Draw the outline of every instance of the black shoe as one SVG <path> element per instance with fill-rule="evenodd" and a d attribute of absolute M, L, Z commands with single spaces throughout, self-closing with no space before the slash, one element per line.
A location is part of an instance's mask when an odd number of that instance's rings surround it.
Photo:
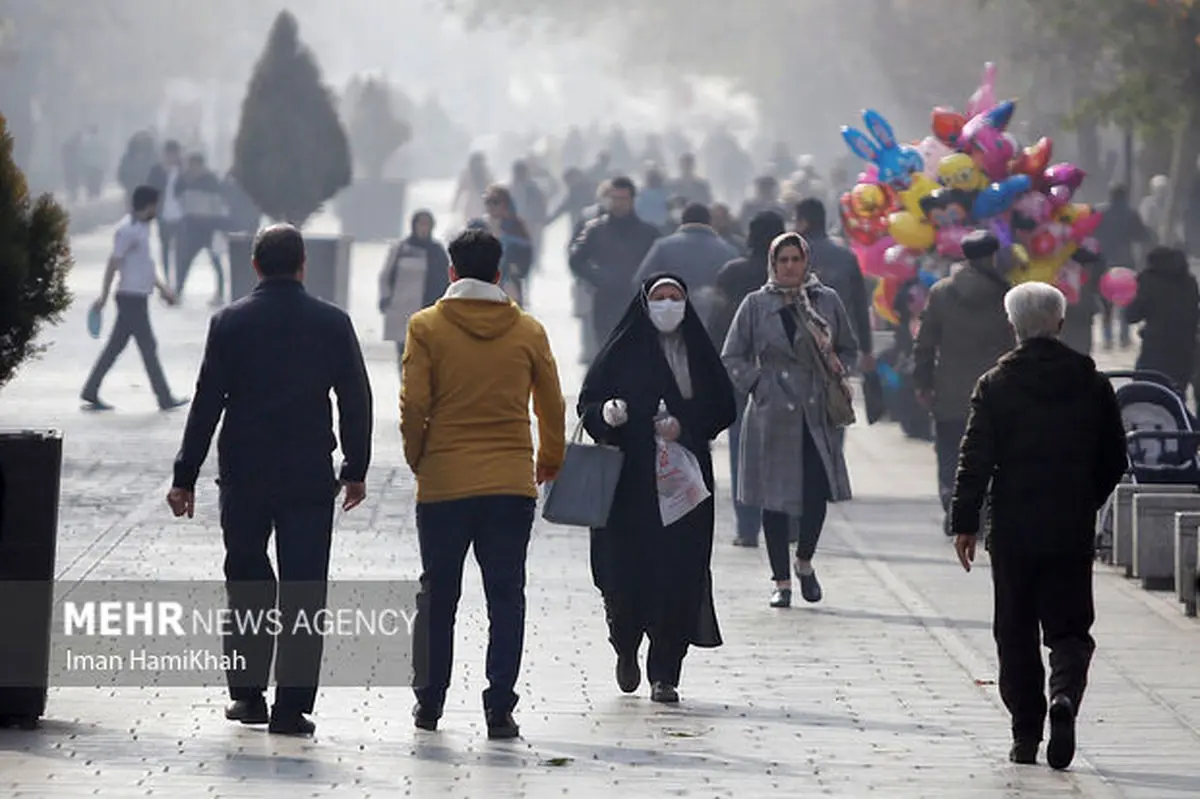
<path fill-rule="evenodd" d="M 788 608 L 791 606 L 792 592 L 790 588 L 777 588 L 771 596 L 769 604 L 771 608 Z"/>
<path fill-rule="evenodd" d="M 621 692 L 628 694 L 635 692 L 641 684 L 641 673 L 637 658 L 636 651 L 628 654 L 618 654 L 616 666 L 616 680 Z"/>
<path fill-rule="evenodd" d="M 439 720 L 442 714 L 440 709 L 429 708 L 418 703 L 414 707 L 412 713 L 414 721 L 414 726 L 418 729 L 432 732 L 437 730 Z"/>
<path fill-rule="evenodd" d="M 1053 698 L 1050 704 L 1049 711 L 1050 734 L 1046 752 L 1047 763 L 1052 769 L 1063 770 L 1070 766 L 1074 758 L 1076 745 L 1075 734 L 1075 720 L 1076 714 L 1074 706 L 1070 699 L 1062 695 Z"/>
<path fill-rule="evenodd" d="M 502 714 L 487 714 L 486 719 L 488 740 L 512 740 L 520 737 L 520 729 L 510 713 Z"/>
<path fill-rule="evenodd" d="M 272 710 L 268 726 L 268 733 L 293 736 L 311 736 L 315 731 L 316 724 L 300 712 L 281 710 L 277 707 Z"/>
<path fill-rule="evenodd" d="M 255 699 L 233 701 L 225 708 L 225 716 L 227 720 L 239 722 L 247 725 L 268 724 L 268 708 L 264 698 L 260 696 Z"/>
<path fill-rule="evenodd" d="M 734 547 L 753 548 L 757 548 L 759 545 L 757 539 L 738 536 L 734 538 L 732 542 Z"/>
<path fill-rule="evenodd" d="M 100 400 L 98 396 L 82 394 L 80 398 L 84 404 L 83 410 L 92 411 L 105 411 L 114 410 L 112 406 Z"/>
<path fill-rule="evenodd" d="M 1039 745 L 1038 741 L 1017 740 L 1013 743 L 1009 753 L 1009 761 L 1015 764 L 1026 765 L 1035 765 L 1037 762 L 1037 756 Z"/>
<path fill-rule="evenodd" d="M 823 594 L 821 586 L 814 571 L 810 571 L 807 575 L 801 574 L 797 570 L 797 576 L 800 583 L 800 593 L 807 603 L 817 603 L 822 600 Z"/>
<path fill-rule="evenodd" d="M 165 402 L 160 402 L 160 411 L 168 411 L 185 406 L 190 403 L 190 398 L 170 398 Z"/>
<path fill-rule="evenodd" d="M 653 684 L 651 692 L 651 701 L 666 704 L 674 704 L 679 702 L 679 695 L 676 687 L 662 682 L 657 682 Z"/>

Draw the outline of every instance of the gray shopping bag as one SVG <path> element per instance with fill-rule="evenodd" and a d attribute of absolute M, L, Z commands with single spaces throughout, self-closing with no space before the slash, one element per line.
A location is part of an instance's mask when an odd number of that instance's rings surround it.
<path fill-rule="evenodd" d="M 555 481 L 550 485 L 542 511 L 543 519 L 555 524 L 594 528 L 606 527 L 623 462 L 623 454 L 619 448 L 608 445 L 582 443 L 583 426 L 580 420 L 568 444 L 563 465 Z"/>

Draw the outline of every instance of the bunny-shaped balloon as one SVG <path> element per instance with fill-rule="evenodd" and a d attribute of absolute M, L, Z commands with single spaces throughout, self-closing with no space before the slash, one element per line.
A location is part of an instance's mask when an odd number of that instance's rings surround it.
<path fill-rule="evenodd" d="M 973 95 L 969 98 L 965 112 L 965 115 L 968 119 L 985 112 L 996 105 L 995 84 L 997 69 L 995 63 L 987 62 L 984 67 L 983 77 L 980 86 Z"/>
<path fill-rule="evenodd" d="M 898 144 L 892 125 L 874 109 L 867 109 L 863 115 L 864 124 L 870 136 L 857 129 L 843 126 L 842 135 L 850 149 L 861 158 L 877 166 L 879 182 L 901 189 L 906 189 L 910 185 L 912 173 L 921 171 L 925 166 L 921 155 L 911 146 Z"/>

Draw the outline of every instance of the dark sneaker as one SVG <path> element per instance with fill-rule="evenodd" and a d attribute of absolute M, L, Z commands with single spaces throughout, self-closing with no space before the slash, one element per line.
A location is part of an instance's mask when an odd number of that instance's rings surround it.
<path fill-rule="evenodd" d="M 228 705 L 225 710 L 225 716 L 227 720 L 239 722 L 247 725 L 268 724 L 268 709 L 265 699 L 261 696 L 255 699 L 245 700 L 235 700 Z"/>
<path fill-rule="evenodd" d="M 1022 741 L 1018 740 L 1013 743 L 1010 749 L 1009 758 L 1011 763 L 1023 765 L 1035 765 L 1037 762 L 1037 756 L 1039 745 L 1039 741 Z"/>
<path fill-rule="evenodd" d="M 293 736 L 310 736 L 314 734 L 316 725 L 302 713 L 290 711 L 282 711 L 277 707 L 272 710 L 268 726 L 268 732 L 273 734 Z"/>
<path fill-rule="evenodd" d="M 738 536 L 734 538 L 732 542 L 734 547 L 751 548 L 757 548 L 759 545 L 757 539 Z"/>
<path fill-rule="evenodd" d="M 616 680 L 621 692 L 628 694 L 635 692 L 641 684 L 641 674 L 636 652 L 625 654 L 618 654 L 616 666 Z"/>
<path fill-rule="evenodd" d="M 792 599 L 792 592 L 790 588 L 777 588 L 771 596 L 769 604 L 773 608 L 790 608 Z"/>
<path fill-rule="evenodd" d="M 487 714 L 486 720 L 487 726 L 487 735 L 490 740 L 512 740 L 520 737 L 520 729 L 510 712 L 503 714 Z"/>
<path fill-rule="evenodd" d="M 412 713 L 414 721 L 414 726 L 418 729 L 429 731 L 436 731 L 441 714 L 441 710 L 424 706 L 419 703 L 414 706 Z"/>
<path fill-rule="evenodd" d="M 85 394 L 80 397 L 83 403 L 83 410 L 92 411 L 107 411 L 114 410 L 112 406 L 100 400 L 98 396 Z"/>
<path fill-rule="evenodd" d="M 1047 763 L 1052 769 L 1063 770 L 1070 766 L 1074 758 L 1076 745 L 1075 732 L 1075 722 L 1076 714 L 1074 706 L 1070 699 L 1060 694 L 1052 699 L 1049 709 L 1050 734 L 1046 754 Z"/>
<path fill-rule="evenodd" d="M 160 401 L 160 411 L 170 411 L 185 406 L 190 403 L 190 398 L 170 398 L 164 403 Z"/>
<path fill-rule="evenodd" d="M 662 682 L 657 682 L 652 686 L 651 699 L 654 702 L 666 704 L 674 704 L 679 702 L 679 695 L 676 687 Z"/>

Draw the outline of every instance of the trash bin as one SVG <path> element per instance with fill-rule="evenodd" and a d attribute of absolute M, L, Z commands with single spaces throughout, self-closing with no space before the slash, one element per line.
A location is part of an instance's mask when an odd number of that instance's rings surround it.
<path fill-rule="evenodd" d="M 0 629 L 5 639 L 0 664 L 0 727 L 16 726 L 27 729 L 36 727 L 46 708 L 53 609 L 58 514 L 62 461 L 62 437 L 55 431 L 0 432 Z"/>

